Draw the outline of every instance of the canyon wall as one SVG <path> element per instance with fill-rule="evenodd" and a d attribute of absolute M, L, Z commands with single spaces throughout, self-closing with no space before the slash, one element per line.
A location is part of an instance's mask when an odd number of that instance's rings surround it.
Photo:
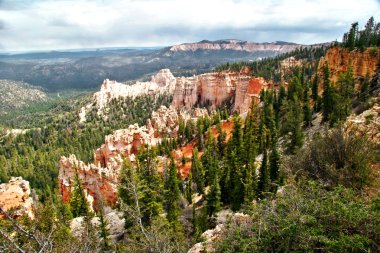
<path fill-rule="evenodd" d="M 337 81 L 340 73 L 345 72 L 349 67 L 353 72 L 354 76 L 359 79 L 363 79 L 367 76 L 371 79 L 375 75 L 380 59 L 380 50 L 377 48 L 369 48 L 362 52 L 357 49 L 350 51 L 346 48 L 336 47 L 328 49 L 325 56 L 321 58 L 318 68 L 321 79 L 323 78 L 323 68 L 327 62 L 330 68 L 331 75 L 331 79 L 334 83 Z"/>
<path fill-rule="evenodd" d="M 242 113 L 247 112 L 252 101 L 256 97 L 259 101 L 259 94 L 262 89 L 267 89 L 270 85 L 262 78 L 253 78 L 245 73 L 227 72 L 214 72 L 200 75 L 189 78 L 178 78 L 174 92 L 172 105 L 177 109 L 184 107 L 191 108 L 197 105 L 209 105 L 212 109 L 225 103 L 233 103 L 233 110 Z"/>

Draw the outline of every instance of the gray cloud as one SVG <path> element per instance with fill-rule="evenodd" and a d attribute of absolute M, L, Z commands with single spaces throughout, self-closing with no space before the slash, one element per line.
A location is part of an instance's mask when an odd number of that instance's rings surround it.
<path fill-rule="evenodd" d="M 379 0 L 339 0 L 334 1 L 326 0 L 311 1 L 307 0 L 270 0 L 266 1 L 234 0 L 98 0 L 0 0 L 0 38 L 5 50 L 26 50 L 118 46 L 161 46 L 207 39 L 212 40 L 230 38 L 261 42 L 270 42 L 278 40 L 309 44 L 341 39 L 342 33 L 349 29 L 351 22 L 359 21 L 362 26 L 371 15 L 380 22 Z"/>

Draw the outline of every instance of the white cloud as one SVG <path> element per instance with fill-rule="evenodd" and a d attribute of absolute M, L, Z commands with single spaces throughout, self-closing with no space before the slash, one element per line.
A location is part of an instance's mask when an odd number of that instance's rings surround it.
<path fill-rule="evenodd" d="M 362 25 L 372 15 L 379 22 L 379 2 L 375 0 L 339 0 L 335 1 L 327 0 L 272 0 L 266 1 L 244 0 L 115 0 L 1 0 L 0 5 L 0 23 L 5 23 L 0 31 L 0 43 L 7 50 L 18 50 L 49 49 L 87 47 L 120 46 L 142 46 L 163 45 L 205 39 L 235 38 L 253 41 L 269 41 L 282 40 L 303 43 L 313 43 L 340 39 L 343 32 L 347 30 L 352 22 L 359 21 Z"/>

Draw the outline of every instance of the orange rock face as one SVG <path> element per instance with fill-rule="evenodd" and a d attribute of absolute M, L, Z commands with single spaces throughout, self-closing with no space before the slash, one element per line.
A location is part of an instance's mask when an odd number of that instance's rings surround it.
<path fill-rule="evenodd" d="M 353 72 L 354 76 L 358 78 L 364 78 L 368 75 L 371 79 L 376 72 L 379 63 L 380 57 L 380 49 L 372 48 L 367 49 L 363 52 L 361 52 L 357 49 L 350 51 L 345 48 L 335 47 L 329 49 L 326 54 L 325 57 L 321 58 L 318 68 L 319 68 L 320 77 L 324 76 L 322 71 L 327 61 L 330 67 L 331 75 L 331 81 L 336 82 L 340 73 L 345 72 L 349 67 Z"/>
<path fill-rule="evenodd" d="M 176 87 L 174 91 L 173 101 L 172 105 L 176 108 L 186 107 L 190 108 L 198 104 L 208 104 L 215 108 L 217 106 L 230 101 L 234 101 L 234 110 L 240 113 L 243 113 L 247 111 L 252 101 L 253 97 L 259 98 L 260 91 L 267 88 L 268 85 L 263 78 L 252 78 L 245 73 L 227 72 L 220 72 L 222 73 L 213 72 L 187 78 L 183 77 L 177 79 Z"/>
<path fill-rule="evenodd" d="M 19 217 L 25 214 L 30 218 L 34 220 L 33 205 L 33 201 L 31 197 L 30 198 L 31 190 L 28 181 L 24 180 L 20 177 L 12 177 L 10 181 L 7 183 L 0 184 L 0 205 L 5 211 L 14 210 L 13 217 Z M 0 219 L 5 217 L 0 214 Z"/>

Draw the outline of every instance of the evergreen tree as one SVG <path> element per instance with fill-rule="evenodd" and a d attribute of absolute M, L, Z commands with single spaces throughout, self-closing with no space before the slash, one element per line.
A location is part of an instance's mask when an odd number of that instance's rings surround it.
<path fill-rule="evenodd" d="M 185 195 L 187 200 L 189 204 L 192 204 L 192 199 L 193 191 L 192 186 L 193 182 L 192 177 L 192 172 L 190 169 L 187 180 L 186 181 L 186 190 Z"/>
<path fill-rule="evenodd" d="M 369 98 L 370 94 L 370 79 L 368 74 L 367 74 L 361 86 L 359 94 L 359 100 L 362 102 L 367 102 Z"/>
<path fill-rule="evenodd" d="M 225 131 L 224 132 L 222 128 L 222 124 L 220 121 L 217 125 L 217 131 L 218 135 L 217 140 L 217 144 L 218 156 L 220 160 L 225 156 L 226 150 L 226 139 L 227 135 Z"/>
<path fill-rule="evenodd" d="M 300 148 L 303 144 L 303 140 L 304 136 L 302 126 L 303 128 L 303 119 L 304 121 L 303 111 L 300 102 L 295 96 L 294 99 L 287 101 L 284 105 L 282 110 L 284 114 L 281 130 L 282 134 L 289 134 L 290 141 L 287 146 L 287 151 L 291 153 L 295 152 L 296 149 Z"/>
<path fill-rule="evenodd" d="M 352 99 L 354 95 L 354 87 L 355 83 L 352 71 L 349 68 L 345 73 L 341 73 L 338 78 L 337 85 L 337 92 L 334 93 L 335 110 L 333 110 L 330 119 L 330 125 L 332 126 L 341 121 L 344 121 L 350 115 L 352 106 Z"/>
<path fill-rule="evenodd" d="M 356 46 L 358 30 L 358 22 L 356 22 L 352 24 L 349 32 L 347 36 L 347 40 L 346 47 L 348 47 L 351 51 Z"/>
<path fill-rule="evenodd" d="M 180 191 L 178 187 L 179 184 L 177 176 L 177 170 L 173 157 L 171 157 L 171 160 L 169 166 L 169 174 L 166 179 L 165 184 L 165 200 L 166 204 L 167 220 L 175 226 L 177 225 L 179 216 L 180 208 L 179 210 Z"/>
<path fill-rule="evenodd" d="M 330 69 L 327 63 L 326 64 L 323 69 L 324 74 L 323 85 L 324 88 L 322 96 L 322 111 L 323 121 L 326 122 L 330 121 L 332 112 L 333 112 L 335 108 L 334 93 L 334 89 L 331 85 L 330 80 Z"/>
<path fill-rule="evenodd" d="M 157 171 L 157 158 L 156 154 L 153 149 L 146 146 L 140 149 L 138 156 L 137 170 L 138 174 L 137 177 L 137 181 L 138 189 L 140 193 L 139 198 L 141 205 L 142 220 L 144 224 L 149 224 L 161 213 L 163 200 L 162 180 Z"/>
<path fill-rule="evenodd" d="M 192 156 L 192 160 L 191 171 L 193 179 L 193 181 L 196 185 L 197 192 L 200 193 L 204 193 L 205 181 L 205 173 L 204 168 L 200 159 L 199 160 L 199 156 L 197 148 L 194 148 Z"/>
<path fill-rule="evenodd" d="M 74 217 L 86 216 L 89 215 L 89 208 L 87 200 L 84 192 L 77 172 L 75 173 L 74 182 L 74 189 L 71 191 L 70 202 L 71 211 Z"/>
<path fill-rule="evenodd" d="M 269 169 L 270 179 L 272 186 L 272 191 L 276 191 L 277 187 L 274 185 L 278 185 L 279 184 L 280 170 L 280 159 L 281 159 L 278 147 L 277 135 L 275 135 L 273 142 L 272 140 L 272 145 L 271 152 L 269 160 Z"/>
<path fill-rule="evenodd" d="M 220 210 L 221 204 L 221 191 L 220 187 L 219 182 L 218 172 L 216 171 L 214 174 L 212 183 L 210 186 L 210 190 L 206 197 L 207 201 L 207 212 L 209 216 L 209 217 L 213 216 L 216 212 Z"/>
<path fill-rule="evenodd" d="M 98 206 L 99 228 L 99 235 L 102 240 L 102 250 L 105 251 L 109 250 L 110 246 L 110 243 L 108 237 L 110 233 L 109 232 L 108 226 L 108 222 L 105 218 L 105 216 L 103 200 L 100 197 L 99 201 Z"/>

